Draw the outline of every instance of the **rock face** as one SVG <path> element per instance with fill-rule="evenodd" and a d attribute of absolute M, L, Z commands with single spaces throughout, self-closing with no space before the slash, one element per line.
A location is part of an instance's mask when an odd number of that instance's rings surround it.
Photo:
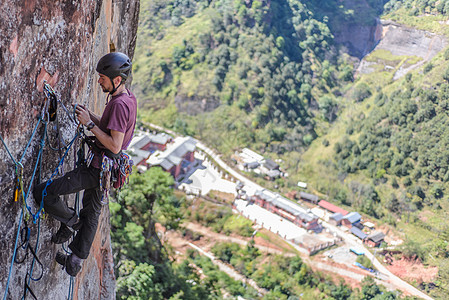
<path fill-rule="evenodd" d="M 362 59 L 358 67 L 357 72 L 367 74 L 374 72 L 376 70 L 372 66 L 378 64 L 383 65 L 385 71 L 394 72 L 393 80 L 397 80 L 411 71 L 429 62 L 432 58 L 446 47 L 448 42 L 446 37 L 442 36 L 426 31 L 407 27 L 389 20 L 380 20 L 381 26 L 379 32 L 379 40 L 373 50 L 384 50 L 399 58 L 397 62 L 385 62 L 379 61 L 375 62 Z M 415 62 L 409 62 L 410 59 L 401 64 L 402 59 L 401 56 L 405 56 L 417 58 Z"/>
<path fill-rule="evenodd" d="M 32 186 L 31 179 L 36 163 L 45 125 L 39 119 L 45 99 L 42 87 L 44 79 L 60 94 L 61 102 L 72 112 L 71 103 L 82 103 L 101 115 L 106 97 L 98 85 L 95 65 L 99 58 L 110 51 L 121 51 L 132 57 L 134 53 L 140 1 L 86 0 L 75 1 L 63 0 L 26 0 L 22 1 L 2 0 L 0 4 L 0 99 L 0 132 L 13 158 L 24 165 L 24 183 L 25 193 Z M 0 296 L 9 299 L 20 299 L 24 292 L 24 283 L 28 283 L 31 289 L 38 299 L 67 299 L 70 295 L 71 279 L 53 259 L 61 246 L 50 243 L 51 234 L 57 230 L 58 222 L 47 216 L 35 224 L 30 218 L 27 223 L 30 229 L 30 245 L 34 248 L 38 244 L 37 255 L 43 265 L 43 269 L 35 262 L 33 266 L 33 277 L 38 277 L 43 272 L 42 279 L 36 282 L 25 277 L 31 268 L 33 256 L 30 252 L 22 264 L 15 263 L 10 271 L 18 227 L 24 228 L 23 201 L 13 202 L 13 193 L 15 166 L 5 147 L 0 143 L 0 266 Z M 109 210 L 105 205 L 100 220 L 100 225 L 89 258 L 84 262 L 82 271 L 73 281 L 73 299 L 115 299 L 115 282 L 109 232 Z M 42 152 L 42 165 L 35 178 L 48 179 L 55 170 L 60 158 L 60 152 L 51 150 L 48 144 L 58 145 L 55 122 L 49 122 L 47 127 L 48 137 Z M 60 137 L 66 144 L 74 137 L 76 127 L 59 104 L 58 115 Z M 63 169 L 67 171 L 73 169 L 76 143 L 67 156 Z M 26 201 L 33 213 L 38 210 L 31 195 Z M 21 259 L 26 252 L 20 247 L 20 236 L 17 257 Z M 37 131 L 25 153 L 25 148 L 35 127 Z M 8 278 L 10 278 L 8 291 L 5 295 Z M 65 199 L 73 204 L 73 196 Z"/>

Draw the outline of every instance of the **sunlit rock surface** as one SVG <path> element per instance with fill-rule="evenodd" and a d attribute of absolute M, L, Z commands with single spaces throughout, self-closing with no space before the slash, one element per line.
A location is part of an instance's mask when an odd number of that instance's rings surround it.
<path fill-rule="evenodd" d="M 95 65 L 99 58 L 111 50 L 122 51 L 133 57 L 139 9 L 139 0 L 121 1 L 84 0 L 80 1 L 52 1 L 48 0 L 32 1 L 1 0 L 0 6 L 0 133 L 14 158 L 18 160 L 23 156 L 25 192 L 27 191 L 37 158 L 41 139 L 44 129 L 43 122 L 39 126 L 27 152 L 23 155 L 25 147 L 39 118 L 45 99 L 42 90 L 42 81 L 47 80 L 61 96 L 62 103 L 72 112 L 71 103 L 83 103 L 100 114 L 104 106 L 105 97 L 96 81 Z M 115 299 L 115 284 L 109 232 L 109 210 L 105 207 L 101 216 L 100 225 L 89 258 L 84 262 L 82 270 L 74 281 L 73 299 Z M 14 165 L 4 146 L 0 143 L 0 297 L 4 297 L 23 203 L 13 201 Z M 50 217 L 45 217 L 41 222 L 37 255 L 44 266 L 42 280 L 35 282 L 31 280 L 29 284 L 38 299 L 68 299 L 70 278 L 53 259 L 61 246 L 50 243 L 51 234 L 57 230 L 58 223 Z M 7 299 L 19 299 L 23 296 L 25 276 L 31 265 L 32 256 L 30 252 L 24 263 L 13 265 Z M 50 149 L 46 143 L 43 153 L 41 180 L 48 179 L 57 166 L 61 154 Z M 74 135 L 76 126 L 72 123 L 59 104 L 58 115 L 61 137 L 68 143 Z M 38 234 L 38 225 L 29 220 L 28 225 L 31 230 L 30 244 L 35 247 Z M 49 143 L 55 147 L 57 143 L 55 123 L 48 123 Z M 75 155 L 73 149 L 68 155 L 64 168 L 66 172 L 73 168 Z M 34 213 L 37 209 L 31 195 L 27 201 Z M 35 263 L 33 276 L 38 277 L 42 269 Z M 23 258 L 24 250 L 20 249 L 17 255 Z M 66 199 L 73 204 L 73 197 Z"/>

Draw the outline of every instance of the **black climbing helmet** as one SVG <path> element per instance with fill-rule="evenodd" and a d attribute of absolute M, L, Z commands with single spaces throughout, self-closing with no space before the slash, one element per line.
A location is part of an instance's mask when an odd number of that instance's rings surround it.
<path fill-rule="evenodd" d="M 119 52 L 115 52 L 104 55 L 99 61 L 95 70 L 99 73 L 108 76 L 111 80 L 117 76 L 121 76 L 125 80 L 127 79 L 132 66 L 132 62 L 126 54 Z"/>

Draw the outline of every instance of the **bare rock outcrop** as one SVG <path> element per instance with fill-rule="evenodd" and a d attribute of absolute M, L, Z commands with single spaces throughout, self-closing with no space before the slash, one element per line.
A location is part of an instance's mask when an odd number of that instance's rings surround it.
<path fill-rule="evenodd" d="M 357 72 L 367 74 L 375 71 L 372 65 L 379 64 L 383 64 L 385 70 L 394 71 L 393 79 L 397 80 L 409 72 L 429 62 L 432 58 L 446 47 L 448 42 L 446 37 L 430 32 L 413 28 L 387 20 L 381 20 L 379 41 L 373 50 L 385 50 L 395 56 L 400 57 L 405 56 L 417 58 L 416 61 L 410 59 L 401 64 L 395 64 L 391 62 L 373 62 L 362 59 L 358 67 Z M 409 60 L 414 61 L 409 63 Z"/>
<path fill-rule="evenodd" d="M 99 58 L 110 51 L 122 51 L 133 57 L 139 13 L 139 0 L 122 1 L 104 0 L 59 1 L 45 0 L 28 0 L 22 1 L 2 0 L 0 4 L 0 90 L 0 132 L 13 158 L 24 165 L 24 186 L 27 193 L 35 166 L 45 126 L 42 121 L 37 127 L 45 99 L 42 90 L 43 81 L 47 80 L 60 94 L 61 101 L 71 111 L 71 103 L 75 102 L 87 105 L 100 114 L 104 106 L 105 97 L 97 83 L 95 65 Z M 43 265 L 43 275 L 40 281 L 27 280 L 26 274 L 30 269 L 33 256 L 29 253 L 23 264 L 15 263 L 10 271 L 18 227 L 25 225 L 22 217 L 23 203 L 13 201 L 13 188 L 15 180 L 15 166 L 5 147 L 0 143 L 0 262 L 0 296 L 9 299 L 21 299 L 26 281 L 38 299 L 67 299 L 71 282 L 70 278 L 53 259 L 61 246 L 50 243 L 50 235 L 57 230 L 57 222 L 50 217 L 45 217 L 35 224 L 29 219 L 27 223 L 30 228 L 30 245 L 34 248 L 38 241 L 37 255 Z M 115 283 L 109 231 L 109 212 L 107 205 L 103 210 L 98 231 L 89 258 L 84 262 L 82 271 L 72 282 L 74 299 L 115 299 Z M 55 123 L 48 123 L 47 129 L 49 136 L 42 153 L 42 166 L 34 178 L 48 179 L 58 164 L 60 157 L 58 152 L 50 149 L 48 144 L 57 145 Z M 59 105 L 58 113 L 61 139 L 67 143 L 74 137 L 76 127 Z M 74 167 L 75 150 L 70 150 L 63 170 L 68 171 Z M 36 262 L 33 267 L 33 276 L 38 277 L 42 269 Z M 37 209 L 31 195 L 27 201 L 33 214 Z M 25 153 L 25 147 L 36 126 L 36 133 Z M 19 248 L 16 255 L 23 257 L 25 250 Z M 10 277 L 7 294 L 4 293 Z M 73 197 L 68 197 L 67 201 L 73 202 Z"/>

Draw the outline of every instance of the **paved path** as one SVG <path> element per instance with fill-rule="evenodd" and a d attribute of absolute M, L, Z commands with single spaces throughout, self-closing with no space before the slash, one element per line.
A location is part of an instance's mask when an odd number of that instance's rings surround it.
<path fill-rule="evenodd" d="M 411 295 L 414 295 L 427 300 L 432 300 L 432 298 L 411 285 L 401 279 L 389 271 L 385 266 L 381 264 L 373 254 L 354 236 L 343 231 L 339 228 L 323 221 L 322 225 L 332 231 L 337 233 L 339 235 L 345 240 L 348 245 L 355 247 L 364 251 L 366 256 L 370 259 L 377 270 L 381 273 L 383 277 L 388 277 L 388 281 L 398 289 L 406 292 Z"/>
<path fill-rule="evenodd" d="M 374 257 L 364 246 L 364 245 L 351 234 L 344 232 L 339 228 L 322 221 L 322 225 L 332 231 L 337 233 L 350 245 L 356 246 L 365 250 L 365 254 L 373 263 L 379 272 L 383 273 L 384 276 L 388 276 L 390 282 L 396 289 L 401 290 L 409 294 L 428 300 L 432 300 L 432 298 L 401 279 L 393 274 Z M 264 189 L 264 188 L 245 177 L 230 167 L 222 160 L 218 154 L 199 141 L 197 147 L 212 157 L 219 166 L 228 172 L 233 176 L 245 184 L 245 188 L 248 195 L 252 195 L 255 191 Z M 149 124 L 153 128 L 167 132 L 172 135 L 177 136 L 174 132 L 153 124 Z M 301 249 L 298 246 L 297 249 Z"/>

